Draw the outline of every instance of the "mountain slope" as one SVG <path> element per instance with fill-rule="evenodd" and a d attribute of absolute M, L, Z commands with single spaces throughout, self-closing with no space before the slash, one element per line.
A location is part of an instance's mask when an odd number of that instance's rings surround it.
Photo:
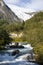
<path fill-rule="evenodd" d="M 24 35 L 26 39 L 26 41 L 27 41 L 34 44 L 35 43 L 43 43 L 43 12 L 39 12 L 37 13 L 30 19 L 25 22 L 25 24 Z"/>
<path fill-rule="evenodd" d="M 21 26 L 21 22 L 22 22 L 24 21 L 20 19 L 14 14 L 16 13 L 13 13 L 9 7 L 2 1 L 4 0 L 0 0 L 0 28 L 4 28 L 6 30 L 10 32 L 13 31 L 17 30 L 15 31 L 18 31 L 19 30 Z"/>
<path fill-rule="evenodd" d="M 9 7 L 2 1 L 4 0 L 0 0 L 0 19 L 3 18 L 7 20 L 7 21 L 14 22 L 14 21 L 18 22 L 22 21 L 14 14 L 16 13 L 13 13 Z"/>

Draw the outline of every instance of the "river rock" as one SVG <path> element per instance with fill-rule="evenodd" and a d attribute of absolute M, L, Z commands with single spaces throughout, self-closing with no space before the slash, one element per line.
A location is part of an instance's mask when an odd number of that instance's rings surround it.
<path fill-rule="evenodd" d="M 19 54 L 20 51 L 19 50 L 15 50 L 12 52 L 12 56 L 17 55 L 15 54 Z"/>

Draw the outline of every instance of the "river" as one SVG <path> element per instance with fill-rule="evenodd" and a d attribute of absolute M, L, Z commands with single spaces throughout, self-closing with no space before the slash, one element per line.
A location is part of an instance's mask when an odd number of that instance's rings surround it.
<path fill-rule="evenodd" d="M 0 65 L 38 65 L 38 64 L 33 62 L 29 62 L 26 57 L 29 55 L 31 57 L 30 51 L 32 50 L 32 47 L 28 47 L 24 45 L 26 47 L 24 48 L 23 48 L 19 49 L 21 48 L 9 49 L 5 51 L 6 50 L 0 51 Z M 13 56 L 12 57 L 12 52 L 15 50 L 19 50 L 20 52 L 20 53 Z"/>

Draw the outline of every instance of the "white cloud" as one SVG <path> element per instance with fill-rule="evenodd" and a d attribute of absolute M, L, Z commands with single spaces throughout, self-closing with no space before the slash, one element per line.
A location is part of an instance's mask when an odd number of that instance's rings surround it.
<path fill-rule="evenodd" d="M 5 3 L 10 4 L 16 4 L 20 2 L 20 0 L 4 0 Z"/>
<path fill-rule="evenodd" d="M 41 10 L 42 9 L 43 11 L 43 0 L 31 0 L 31 3 L 24 4 L 24 8 L 25 7 L 29 9 Z"/>
<path fill-rule="evenodd" d="M 29 0 L 25 0 L 25 1 L 24 0 L 4 0 L 7 4 L 19 5 L 20 7 L 24 7 L 25 8 L 31 9 L 31 10 L 34 9 L 34 10 L 40 10 L 43 9 L 43 0 L 30 0 L 30 3 Z M 26 1 L 28 1 L 26 2 Z"/>

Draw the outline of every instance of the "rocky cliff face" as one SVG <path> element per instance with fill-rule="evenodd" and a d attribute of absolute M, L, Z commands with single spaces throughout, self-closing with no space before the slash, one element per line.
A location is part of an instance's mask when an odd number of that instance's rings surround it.
<path fill-rule="evenodd" d="M 4 0 L 0 0 L 0 19 L 3 19 L 8 21 L 9 22 L 18 22 L 22 21 L 22 20 L 18 18 L 15 14 L 16 13 L 13 13 L 9 7 L 2 1 Z"/>

